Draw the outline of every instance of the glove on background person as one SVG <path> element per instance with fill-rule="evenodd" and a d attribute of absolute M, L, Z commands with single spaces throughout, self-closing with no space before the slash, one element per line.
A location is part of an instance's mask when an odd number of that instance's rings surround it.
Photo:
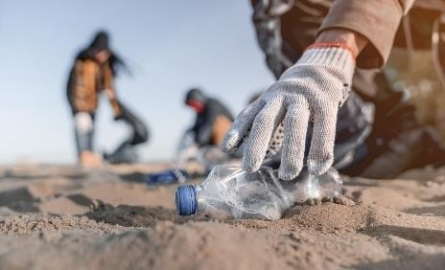
<path fill-rule="evenodd" d="M 351 87 L 351 82 L 355 67 L 355 54 L 347 45 L 338 43 L 316 43 L 308 48 L 297 63 L 291 67 L 257 100 L 251 104 L 238 115 L 231 129 L 226 136 L 223 146 L 224 150 L 228 152 L 235 151 L 242 141 L 245 145 L 242 166 L 247 172 L 256 172 L 262 164 L 270 141 L 279 124 L 283 122 L 284 126 L 284 136 L 279 177 L 284 180 L 290 180 L 296 177 L 302 169 L 305 149 L 305 143 L 309 120 L 314 122 L 314 135 L 312 139 L 307 162 L 309 171 L 313 174 L 319 175 L 324 173 L 332 166 L 337 117 L 338 110 L 348 97 Z"/>

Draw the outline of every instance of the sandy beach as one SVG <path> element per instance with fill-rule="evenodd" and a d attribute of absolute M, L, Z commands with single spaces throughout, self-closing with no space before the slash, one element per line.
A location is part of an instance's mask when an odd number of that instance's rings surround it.
<path fill-rule="evenodd" d="M 445 262 L 445 170 L 426 169 L 408 172 L 394 180 L 378 180 L 351 178 L 345 181 L 344 196 L 351 199 L 346 205 L 330 203 L 314 206 L 293 206 L 280 221 L 240 220 L 213 220 L 204 216 L 186 218 L 177 216 L 174 207 L 174 195 L 177 185 L 150 187 L 143 182 L 144 174 L 164 169 L 166 165 L 156 164 L 106 167 L 100 170 L 86 170 L 71 166 L 57 166 L 33 164 L 23 164 L 0 168 L 0 269 L 247 269 L 443 269 Z"/>

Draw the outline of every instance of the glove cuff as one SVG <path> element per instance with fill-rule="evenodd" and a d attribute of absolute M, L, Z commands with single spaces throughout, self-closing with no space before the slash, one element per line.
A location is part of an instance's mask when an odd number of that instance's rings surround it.
<path fill-rule="evenodd" d="M 350 52 L 355 60 L 357 58 L 358 52 L 354 49 L 348 45 L 344 43 L 337 43 L 333 42 L 335 43 L 315 43 L 307 47 L 306 51 L 307 50 L 314 48 L 341 48 L 346 50 Z"/>
<path fill-rule="evenodd" d="M 342 46 L 322 46 L 318 47 L 316 43 L 315 45 L 308 47 L 308 48 L 297 63 L 297 65 L 306 65 L 308 64 L 313 65 L 317 65 L 328 66 L 338 68 L 344 70 L 348 74 L 352 74 L 355 68 L 355 62 L 353 54 L 350 50 Z"/>

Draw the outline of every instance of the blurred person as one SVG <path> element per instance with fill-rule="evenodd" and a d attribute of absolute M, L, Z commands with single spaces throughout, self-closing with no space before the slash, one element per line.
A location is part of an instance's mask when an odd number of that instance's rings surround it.
<path fill-rule="evenodd" d="M 188 171 L 190 174 L 201 175 L 207 173 L 215 166 L 222 163 L 235 162 L 236 155 L 228 155 L 221 150 L 221 145 L 223 140 L 233 121 L 233 116 L 226 106 L 216 99 L 208 97 L 201 89 L 193 88 L 187 91 L 185 98 L 185 104 L 194 111 L 196 112 L 196 118 L 192 127 L 187 130 L 179 143 L 175 160 L 174 167 Z"/>
<path fill-rule="evenodd" d="M 285 180 L 294 179 L 305 166 L 311 174 L 322 175 L 333 165 L 344 173 L 374 178 L 391 178 L 408 169 L 422 167 L 428 164 L 443 165 L 445 160 L 444 146 L 433 129 L 420 125 L 415 117 L 415 108 L 407 101 L 403 92 L 398 92 L 393 89 L 381 69 L 387 60 L 393 46 L 405 48 L 411 51 L 417 49 L 434 49 L 436 68 L 440 77 L 444 79 L 445 53 L 445 0 L 408 0 L 390 1 L 384 0 L 362 1 L 338 0 L 250 0 L 253 7 L 253 18 L 260 47 L 265 55 L 267 65 L 278 81 L 238 115 L 224 142 L 224 151 L 231 152 L 241 148 L 243 152 L 243 168 L 250 172 L 257 171 L 267 157 L 279 170 L 279 177 Z"/>
<path fill-rule="evenodd" d="M 95 36 L 91 44 L 86 48 L 80 51 L 76 57 L 70 73 L 67 88 L 67 95 L 73 116 L 78 160 L 78 164 L 90 167 L 96 167 L 101 165 L 102 161 L 102 156 L 94 152 L 93 136 L 94 134 L 94 121 L 100 95 L 105 94 L 109 101 L 116 121 L 122 121 L 129 125 L 133 132 L 129 138 L 125 140 L 120 145 L 113 153 L 104 155 L 107 160 L 112 163 L 131 162 L 137 161 L 137 158 L 134 146 L 148 141 L 148 132 L 145 124 L 125 106 L 118 98 L 115 88 L 114 79 L 120 70 L 124 69 L 128 70 L 125 64 L 115 52 L 109 47 L 109 36 L 107 32 L 103 31 L 99 31 Z"/>
<path fill-rule="evenodd" d="M 207 96 L 200 89 L 194 88 L 187 92 L 185 100 L 185 104 L 190 108 L 196 112 L 196 119 L 194 125 L 190 130 L 193 132 L 194 140 L 198 147 L 211 146 L 221 146 L 223 140 L 233 121 L 233 117 L 230 111 L 218 100 Z"/>

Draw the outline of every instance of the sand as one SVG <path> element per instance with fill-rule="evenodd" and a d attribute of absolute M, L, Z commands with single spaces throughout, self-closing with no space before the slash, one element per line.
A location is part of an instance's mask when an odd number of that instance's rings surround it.
<path fill-rule="evenodd" d="M 174 209 L 173 195 L 177 185 L 150 187 L 143 183 L 143 174 L 165 168 L 164 164 L 148 164 L 107 167 L 97 171 L 80 169 L 73 166 L 56 166 L 33 164 L 24 164 L 0 168 L 0 256 L 0 269 L 238 269 L 445 269 L 445 170 L 426 169 L 409 172 L 394 180 L 346 179 L 343 195 L 355 202 L 347 205 L 328 202 L 314 206 L 296 206 L 287 211 L 283 219 L 274 222 L 255 220 L 214 220 L 204 216 L 186 218 L 177 216 Z"/>

